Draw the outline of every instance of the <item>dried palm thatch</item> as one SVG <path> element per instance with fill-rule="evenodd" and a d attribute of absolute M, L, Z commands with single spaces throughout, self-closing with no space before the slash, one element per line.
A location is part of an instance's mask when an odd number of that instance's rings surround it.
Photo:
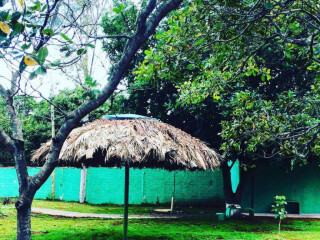
<path fill-rule="evenodd" d="M 151 120 L 112 120 L 102 119 L 87 124 L 82 127 L 76 128 L 70 133 L 63 146 L 59 158 L 59 166 L 73 166 L 80 167 L 82 163 L 88 166 L 93 166 L 120 167 L 127 164 L 130 167 L 145 168 L 162 168 L 170 170 L 179 169 L 202 170 L 211 170 L 220 166 L 220 162 L 219 155 L 213 150 L 207 147 L 204 143 L 181 130 L 167 124 Z M 44 144 L 33 154 L 32 159 L 34 163 L 40 164 L 44 163 L 51 146 L 51 140 Z"/>

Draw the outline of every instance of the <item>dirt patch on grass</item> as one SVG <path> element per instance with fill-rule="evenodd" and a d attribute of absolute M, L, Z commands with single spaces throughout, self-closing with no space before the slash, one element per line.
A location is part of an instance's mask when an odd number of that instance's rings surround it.
<path fill-rule="evenodd" d="M 118 221 L 110 223 L 114 226 L 118 226 L 123 224 L 123 221 Z"/>
<path fill-rule="evenodd" d="M 290 227 L 281 227 L 281 230 L 286 231 L 298 231 L 300 230 Z"/>
<path fill-rule="evenodd" d="M 257 233 L 258 233 L 262 230 L 258 229 L 247 229 L 236 227 L 235 226 L 234 231 L 243 232 L 247 232 L 252 233 L 250 232 Z"/>
<path fill-rule="evenodd" d="M 35 235 L 46 234 L 50 233 L 47 231 L 44 232 L 40 231 L 33 231 L 32 234 Z"/>

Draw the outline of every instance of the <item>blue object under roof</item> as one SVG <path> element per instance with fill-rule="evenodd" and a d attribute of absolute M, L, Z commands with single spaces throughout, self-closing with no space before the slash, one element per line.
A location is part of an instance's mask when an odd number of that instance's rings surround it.
<path fill-rule="evenodd" d="M 106 115 L 102 117 L 103 119 L 118 120 L 135 119 L 143 119 L 159 121 L 158 119 L 145 116 L 141 115 L 133 114 L 116 114 L 112 115 Z"/>

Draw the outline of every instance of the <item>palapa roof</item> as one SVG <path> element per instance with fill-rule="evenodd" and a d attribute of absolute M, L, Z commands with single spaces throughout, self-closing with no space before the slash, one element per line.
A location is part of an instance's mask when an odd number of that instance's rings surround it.
<path fill-rule="evenodd" d="M 67 138 L 61 150 L 58 165 L 63 166 L 70 166 L 81 167 L 82 163 L 88 166 L 120 167 L 127 164 L 131 167 L 142 168 L 162 168 L 170 170 L 178 169 L 201 170 L 211 170 L 220 166 L 220 159 L 218 154 L 213 150 L 208 147 L 200 140 L 168 124 L 152 120 L 137 119 L 135 120 L 116 120 L 100 119 L 87 124 L 72 131 Z M 31 160 L 35 163 L 40 164 L 44 163 L 51 146 L 51 139 L 39 148 L 33 155 Z"/>

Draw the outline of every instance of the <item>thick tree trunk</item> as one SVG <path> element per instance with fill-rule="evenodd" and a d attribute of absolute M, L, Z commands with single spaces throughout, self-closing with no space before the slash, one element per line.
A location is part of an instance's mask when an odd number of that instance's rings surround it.
<path fill-rule="evenodd" d="M 234 193 L 232 190 L 231 178 L 230 171 L 231 168 L 228 165 L 226 160 L 222 165 L 223 182 L 223 186 L 225 198 L 225 202 L 229 204 L 238 204 L 240 205 L 242 197 L 243 190 L 247 179 L 247 175 L 248 175 L 244 170 L 240 168 L 240 180 L 239 185 L 236 192 Z"/>
<path fill-rule="evenodd" d="M 28 204 L 22 208 L 17 209 L 17 239 L 20 240 L 30 240 L 31 238 L 31 204 Z"/>
<path fill-rule="evenodd" d="M 23 189 L 19 192 L 19 197 L 15 204 L 17 211 L 17 239 L 20 240 L 30 240 L 31 238 L 31 207 L 35 193 L 36 192 L 32 184 L 28 180 L 28 185 Z"/>
<path fill-rule="evenodd" d="M 17 175 L 19 182 L 19 197 L 15 204 L 17 211 L 17 240 L 31 240 L 31 207 L 35 192 L 36 192 L 34 185 L 32 183 L 28 174 L 25 156 L 24 151 L 24 142 L 17 140 L 15 142 L 14 157 L 16 165 L 16 169 Z"/>

